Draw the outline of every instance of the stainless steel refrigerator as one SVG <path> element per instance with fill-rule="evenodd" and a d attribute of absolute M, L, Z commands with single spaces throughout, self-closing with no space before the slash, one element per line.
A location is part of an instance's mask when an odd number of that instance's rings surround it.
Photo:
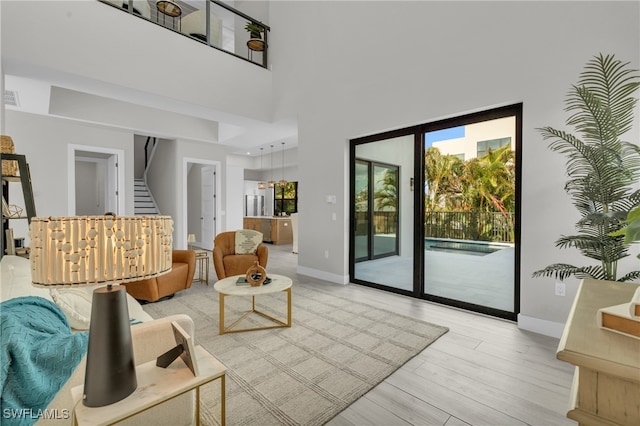
<path fill-rule="evenodd" d="M 264 196 L 260 195 L 245 195 L 245 216 L 265 216 L 264 205 Z"/>

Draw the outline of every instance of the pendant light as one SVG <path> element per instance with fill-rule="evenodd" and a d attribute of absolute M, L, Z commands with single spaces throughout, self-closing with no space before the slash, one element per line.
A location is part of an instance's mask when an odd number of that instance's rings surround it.
<path fill-rule="evenodd" d="M 260 167 L 261 175 L 263 172 L 263 149 L 261 146 L 260 151 Z M 264 181 L 261 179 L 258 183 L 258 189 L 265 189 L 266 185 Z"/>
<path fill-rule="evenodd" d="M 284 178 L 284 142 L 282 142 L 282 178 L 279 183 L 279 186 L 284 189 L 287 183 L 285 179 Z"/>
<path fill-rule="evenodd" d="M 274 182 L 272 178 L 273 172 L 273 145 L 270 145 L 271 151 L 271 162 L 270 179 L 268 183 L 268 187 L 270 188 L 274 188 L 275 186 L 275 180 Z"/>

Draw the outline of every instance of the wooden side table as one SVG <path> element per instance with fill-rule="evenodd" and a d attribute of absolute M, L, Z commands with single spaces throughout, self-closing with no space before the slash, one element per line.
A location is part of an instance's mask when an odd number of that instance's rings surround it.
<path fill-rule="evenodd" d="M 558 347 L 557 358 L 575 365 L 576 369 L 571 393 L 570 410 L 566 416 L 582 425 L 640 425 L 640 340 L 599 328 L 596 321 L 596 313 L 600 308 L 629 302 L 638 284 L 584 279 L 581 284 Z"/>
<path fill-rule="evenodd" d="M 74 410 L 74 424 L 83 426 L 96 425 L 96 426 L 113 424 L 131 417 L 190 391 L 196 390 L 196 424 L 200 425 L 200 387 L 215 380 L 220 378 L 221 390 L 221 422 L 224 426 L 226 422 L 226 411 L 225 381 L 226 367 L 210 354 L 202 346 L 196 346 L 195 351 L 200 375 L 195 377 L 180 357 L 167 368 L 157 367 L 155 360 L 136 366 L 138 385 L 137 389 L 129 396 L 115 403 L 101 407 L 87 407 L 82 404 L 83 386 L 74 387 L 71 391 L 74 402 L 78 402 Z"/>
<path fill-rule="evenodd" d="M 209 252 L 205 250 L 195 250 L 196 256 L 197 274 L 197 278 L 194 277 L 194 282 L 205 282 L 208 286 L 209 274 Z"/>

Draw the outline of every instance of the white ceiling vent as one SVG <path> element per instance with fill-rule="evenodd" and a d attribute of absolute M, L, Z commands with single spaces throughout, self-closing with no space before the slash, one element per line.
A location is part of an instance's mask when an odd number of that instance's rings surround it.
<path fill-rule="evenodd" d="M 19 102 L 18 93 L 15 91 L 9 90 L 5 90 L 4 93 L 4 104 L 6 105 L 18 107 L 20 106 Z"/>

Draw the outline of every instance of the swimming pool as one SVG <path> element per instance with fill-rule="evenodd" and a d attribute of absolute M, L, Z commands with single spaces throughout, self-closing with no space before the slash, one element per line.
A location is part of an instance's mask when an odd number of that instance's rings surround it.
<path fill-rule="evenodd" d="M 477 241 L 439 239 L 429 238 L 425 238 L 425 250 L 463 254 L 479 256 L 483 256 L 511 246 L 509 244 Z"/>

